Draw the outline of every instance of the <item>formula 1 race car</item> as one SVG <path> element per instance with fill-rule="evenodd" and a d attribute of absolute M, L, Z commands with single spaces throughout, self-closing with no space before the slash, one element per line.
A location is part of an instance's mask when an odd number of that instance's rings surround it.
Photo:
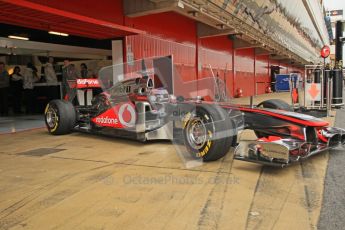
<path fill-rule="evenodd" d="M 79 79 L 70 82 L 67 100 L 54 100 L 49 102 L 45 110 L 45 119 L 47 128 L 50 133 L 55 135 L 66 134 L 72 131 L 78 131 L 115 136 L 143 141 L 163 139 L 171 140 L 178 149 L 186 152 L 195 158 L 205 161 L 211 161 L 219 159 L 226 155 L 231 147 L 235 147 L 234 159 L 282 167 L 299 161 L 322 151 L 345 144 L 345 130 L 328 126 L 327 122 L 311 116 L 293 112 L 288 104 L 280 100 L 275 99 L 266 101 L 253 108 L 248 106 L 234 105 L 225 100 L 224 92 L 220 92 L 220 80 L 215 76 L 187 82 L 181 80 L 177 73 L 178 66 L 174 67 L 171 56 L 134 61 L 107 67 L 100 70 L 98 79 Z M 238 141 L 237 136 L 245 129 L 254 130 L 258 140 L 244 141 Z M 72 90 L 78 99 L 68 97 Z M 93 96 L 95 90 L 101 88 L 102 92 Z"/>

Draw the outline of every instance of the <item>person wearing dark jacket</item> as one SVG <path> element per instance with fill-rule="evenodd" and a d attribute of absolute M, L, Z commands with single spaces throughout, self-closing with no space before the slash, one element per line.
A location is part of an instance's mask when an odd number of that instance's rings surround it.
<path fill-rule="evenodd" d="M 76 70 L 75 65 L 70 63 L 68 59 L 64 60 L 64 66 L 62 70 L 62 82 L 64 98 L 69 101 L 72 102 L 73 102 L 76 95 L 76 89 L 72 88 L 70 88 L 69 81 L 75 81 L 78 77 Z"/>
<path fill-rule="evenodd" d="M 84 63 L 83 62 L 80 66 L 80 74 L 81 78 L 86 79 L 84 78 L 89 78 L 88 68 L 86 64 Z"/>
<path fill-rule="evenodd" d="M 8 96 L 9 80 L 9 75 L 6 69 L 5 68 L 5 64 L 2 62 L 0 62 L 0 116 L 7 116 L 8 114 Z"/>
<path fill-rule="evenodd" d="M 10 85 L 12 96 L 13 112 L 16 114 L 20 114 L 21 112 L 21 105 L 23 86 L 23 77 L 20 72 L 21 70 L 19 66 L 16 66 L 13 71 L 13 72 L 10 76 Z"/>

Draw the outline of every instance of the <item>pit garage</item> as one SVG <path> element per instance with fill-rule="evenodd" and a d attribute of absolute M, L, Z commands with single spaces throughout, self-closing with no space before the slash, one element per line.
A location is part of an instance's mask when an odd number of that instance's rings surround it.
<path fill-rule="evenodd" d="M 31 99 L 25 99 L 24 90 L 17 89 L 17 84 L 23 84 L 22 80 L 16 82 L 11 78 L 10 83 L 14 83 L 8 89 L 8 98 L 6 98 L 2 111 L 2 115 L 33 114 L 41 114 L 48 101 L 58 98 L 63 98 L 63 87 L 61 86 L 63 71 L 64 67 L 70 65 L 77 78 L 97 78 L 98 69 L 123 60 L 122 37 L 126 35 L 142 33 L 142 31 L 125 27 L 117 24 L 99 20 L 73 13 L 67 13 L 61 10 L 31 2 L 26 1 L 10 2 L 4 1 L 1 3 L 4 10 L 1 16 L 2 20 L 1 45 L 1 62 L 5 64 L 5 70 L 12 76 L 15 66 L 19 67 L 18 75 L 25 75 L 29 62 L 32 66 L 36 76 L 33 83 L 33 90 L 30 94 Z M 46 72 L 47 68 L 51 71 Z M 65 61 L 69 61 L 66 65 Z M 45 76 L 48 74 L 53 76 Z"/>
<path fill-rule="evenodd" d="M 82 4 L 76 2 L 28 0 L 0 0 L 0 60 L 11 75 L 17 65 L 24 70 L 32 63 L 41 79 L 33 83 L 34 98 L 30 114 L 24 114 L 26 107 L 24 96 L 18 114 L 14 109 L 16 93 L 8 93 L 8 113 L 0 117 L 0 229 L 269 229 L 338 229 L 343 226 L 342 167 L 344 159 L 344 114 L 341 106 L 325 111 L 312 111 L 317 118 L 311 118 L 304 114 L 284 110 L 292 110 L 293 92 L 276 88 L 276 75 L 299 74 L 302 84 L 315 83 L 306 81 L 311 74 L 305 70 L 305 65 L 320 65 L 319 53 L 322 46 L 330 42 L 323 19 L 322 2 L 312 3 L 306 1 L 294 7 L 286 3 L 247 1 L 168 1 L 142 0 L 124 1 L 102 0 L 98 3 L 87 0 Z M 63 71 L 72 64 L 77 75 L 70 87 L 83 92 L 83 103 L 79 96 L 70 101 L 70 91 L 65 91 Z M 45 67 L 51 58 L 57 79 L 55 83 L 47 83 Z M 220 128 L 225 132 L 231 129 L 231 143 L 216 131 Z M 209 116 L 216 121 L 214 126 L 202 121 Z M 178 119 L 177 125 L 166 118 L 169 114 Z M 266 101 L 273 102 L 276 107 L 264 107 Z M 87 74 L 83 76 L 82 64 L 87 64 Z M 216 157 L 206 158 L 210 148 Z M 284 24 L 272 34 L 272 27 Z M 264 131 L 265 136 L 257 130 L 259 125 Z M 93 103 L 89 97 L 88 91 L 92 92 Z M 306 24 L 312 29 L 306 34 Z M 296 25 L 297 18 L 304 25 Z M 58 123 L 67 119 L 67 123 Z"/>

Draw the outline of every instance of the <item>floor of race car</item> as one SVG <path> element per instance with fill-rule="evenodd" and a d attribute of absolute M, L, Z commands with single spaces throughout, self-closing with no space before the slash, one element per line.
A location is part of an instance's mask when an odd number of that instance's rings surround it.
<path fill-rule="evenodd" d="M 328 152 L 322 153 L 301 164 L 293 165 L 284 169 L 265 167 L 254 164 L 232 160 L 232 151 L 222 160 L 189 169 L 185 168 L 170 142 L 151 142 L 145 144 L 133 141 L 76 133 L 64 136 L 49 136 L 45 128 L 17 133 L 0 135 L 0 229 L 150 229 L 313 229 L 317 227 L 323 200 L 323 189 L 329 156 Z M 252 138 L 253 134 L 245 131 L 240 138 Z M 264 100 L 273 95 L 264 95 L 257 100 Z M 288 99 L 287 94 L 279 94 L 279 97 Z M 327 119 L 333 123 L 333 118 Z"/>

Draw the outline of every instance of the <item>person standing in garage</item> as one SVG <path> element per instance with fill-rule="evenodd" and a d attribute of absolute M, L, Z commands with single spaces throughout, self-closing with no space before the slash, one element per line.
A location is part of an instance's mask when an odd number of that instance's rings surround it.
<path fill-rule="evenodd" d="M 47 83 L 57 83 L 57 78 L 56 73 L 54 69 L 53 62 L 54 64 L 54 61 L 53 57 L 49 57 L 47 64 L 45 66 L 44 70 L 45 78 Z"/>
<path fill-rule="evenodd" d="M 16 66 L 13 71 L 13 72 L 10 77 L 10 84 L 12 95 L 13 112 L 16 114 L 20 114 L 21 112 L 21 102 L 22 98 L 23 82 L 23 77 L 20 72 L 21 70 L 19 66 Z"/>
<path fill-rule="evenodd" d="M 56 73 L 54 67 L 54 59 L 53 57 L 49 57 L 47 62 L 44 68 L 44 73 L 45 79 L 48 84 L 48 91 L 46 96 L 49 98 L 49 101 L 56 98 L 59 98 L 60 90 L 58 89 L 58 82 Z M 62 87 L 61 84 L 59 87 Z M 62 96 L 61 94 L 60 97 Z"/>
<path fill-rule="evenodd" d="M 5 68 L 5 64 L 2 62 L 0 62 L 0 115 L 3 116 L 7 116 L 8 114 L 8 96 L 9 80 L 9 75 L 6 69 Z"/>
<path fill-rule="evenodd" d="M 32 114 L 34 110 L 34 103 L 35 99 L 34 98 L 34 93 L 33 91 L 34 87 L 33 83 L 39 81 L 40 79 L 37 73 L 37 69 L 36 68 L 32 63 L 28 63 L 27 66 L 28 67 L 24 70 L 23 77 L 23 84 L 24 94 L 25 106 L 25 110 L 26 114 Z"/>
<path fill-rule="evenodd" d="M 80 66 L 80 74 L 81 78 L 86 79 L 84 78 L 89 78 L 89 73 L 87 65 L 85 63 L 81 63 Z"/>
<path fill-rule="evenodd" d="M 62 82 L 63 86 L 64 98 L 65 98 L 71 102 L 73 102 L 74 99 L 76 95 L 76 90 L 69 87 L 68 81 L 76 80 L 78 77 L 76 70 L 74 65 L 69 62 L 70 61 L 66 59 L 65 61 L 64 59 L 64 66 L 62 72 Z M 67 99 L 66 97 L 67 95 Z"/>

